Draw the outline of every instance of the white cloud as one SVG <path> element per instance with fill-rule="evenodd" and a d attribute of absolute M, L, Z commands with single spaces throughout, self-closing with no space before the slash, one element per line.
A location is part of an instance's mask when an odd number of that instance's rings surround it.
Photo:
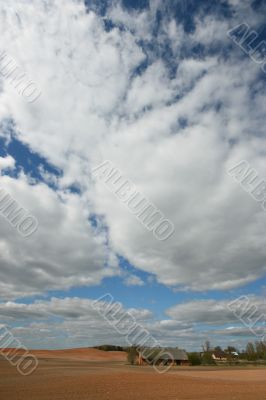
<path fill-rule="evenodd" d="M 240 297 L 232 300 L 197 300 L 179 304 L 171 307 L 166 311 L 167 315 L 175 320 L 190 323 L 196 323 L 214 325 L 223 325 L 227 324 L 244 325 L 238 317 L 239 315 L 243 315 L 243 321 L 248 321 L 252 327 L 252 322 L 258 323 L 257 318 L 260 319 L 261 324 L 266 323 L 266 319 L 264 320 L 260 317 L 266 315 L 266 307 L 264 298 L 251 295 L 249 296 Z M 248 330 L 248 327 L 241 326 L 235 329 L 241 329 L 244 328 L 243 332 Z M 230 334 L 231 327 L 227 327 L 226 333 Z"/>
<path fill-rule="evenodd" d="M 145 284 L 143 280 L 139 277 L 135 275 L 129 275 L 124 281 L 125 285 L 128 286 L 144 286 Z"/>
<path fill-rule="evenodd" d="M 3 170 L 8 169 L 13 169 L 15 166 L 15 160 L 14 158 L 10 156 L 5 156 L 7 157 L 0 157 L 0 173 L 2 169 Z"/>
<path fill-rule="evenodd" d="M 37 218 L 39 225 L 37 232 L 27 239 L 21 237 L 14 227 L 1 215 L 0 234 L 0 258 L 1 268 L 0 273 L 1 281 L 0 286 L 2 299 L 22 297 L 57 289 L 65 289 L 75 286 L 95 285 L 100 283 L 102 278 L 115 275 L 119 273 L 116 257 L 111 260 L 107 251 L 105 233 L 95 236 L 88 221 L 90 215 L 83 200 L 79 196 L 61 191 L 56 193 L 45 185 L 41 184 L 30 185 L 25 176 L 21 175 L 18 180 L 4 175 L 0 179 L 0 185 L 24 208 Z"/>
<path fill-rule="evenodd" d="M 30 348 L 61 348 L 83 346 L 90 346 L 100 344 L 107 344 L 128 345 L 125 334 L 119 334 L 115 328 L 99 313 L 95 309 L 94 301 L 90 299 L 70 298 L 58 299 L 60 298 L 52 298 L 47 301 L 43 300 L 35 301 L 31 304 L 19 304 L 12 302 L 4 303 L 0 304 L 0 312 L 1 320 L 11 328 L 12 332 L 22 343 Z M 122 307 L 120 313 L 113 316 L 111 320 L 117 322 L 113 325 L 118 325 L 121 316 L 130 314 L 138 324 L 138 330 L 146 329 L 149 336 L 159 341 L 160 345 L 166 345 L 183 346 L 189 343 L 193 343 L 193 346 L 199 346 L 199 341 L 205 337 L 200 333 L 195 331 L 187 324 L 169 320 L 156 321 L 149 310 L 141 309 L 127 309 Z M 106 310 L 106 304 L 99 303 L 99 306 Z M 12 328 L 14 322 L 16 322 L 16 326 Z M 128 330 L 123 327 L 124 332 Z"/>

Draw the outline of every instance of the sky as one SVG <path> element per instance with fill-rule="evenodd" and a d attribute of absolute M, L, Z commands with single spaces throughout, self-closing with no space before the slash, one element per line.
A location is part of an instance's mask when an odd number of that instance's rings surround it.
<path fill-rule="evenodd" d="M 254 37 L 253 48 L 266 40 L 266 1 L 236 0 L 41 0 L 6 0 L 0 7 L 0 321 L 28 348 L 54 349 L 112 344 L 125 345 L 127 340 L 92 305 L 107 293 L 122 304 L 122 313 L 130 313 L 161 345 L 196 350 L 208 339 L 212 345 L 244 347 L 247 342 L 257 340 L 250 327 L 239 320 L 227 305 L 241 296 L 246 296 L 255 308 L 254 319 L 266 315 L 266 214 L 264 208 L 227 172 L 245 159 L 261 179 L 266 179 L 265 146 L 266 101 L 266 70 L 229 37 L 228 30 L 245 23 Z M 107 161 L 172 223 L 175 231 L 165 240 L 158 240 L 151 230 L 144 226 L 106 182 L 106 171 L 100 177 L 93 172 Z M 1 211 L 1 189 L 38 221 L 38 229 L 25 238 Z M 3 54 L 11 59 L 36 87 L 37 98 L 30 101 L 3 71 L 4 61 Z M 265 320 L 261 318 L 257 329 L 263 329 Z"/>

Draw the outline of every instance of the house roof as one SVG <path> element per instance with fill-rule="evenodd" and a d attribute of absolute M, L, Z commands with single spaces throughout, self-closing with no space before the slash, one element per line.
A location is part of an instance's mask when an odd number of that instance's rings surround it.
<path fill-rule="evenodd" d="M 175 360 L 186 361 L 188 360 L 188 356 L 186 352 L 183 350 L 175 348 L 162 348 L 160 349 L 159 349 L 161 354 L 160 357 L 160 359 L 165 360 L 169 360 L 173 359 Z M 142 348 L 140 352 L 144 354 L 149 352 L 146 350 L 150 350 L 152 349 Z"/>
<path fill-rule="evenodd" d="M 217 358 L 227 358 L 227 354 L 225 352 L 221 351 L 213 351 L 212 354 Z"/>
<path fill-rule="evenodd" d="M 162 350 L 164 350 L 164 355 L 163 353 L 161 359 L 169 359 L 167 353 L 170 353 L 171 354 L 173 359 L 176 360 L 186 361 L 188 360 L 188 356 L 186 352 L 184 350 L 173 348 L 166 348 Z"/>

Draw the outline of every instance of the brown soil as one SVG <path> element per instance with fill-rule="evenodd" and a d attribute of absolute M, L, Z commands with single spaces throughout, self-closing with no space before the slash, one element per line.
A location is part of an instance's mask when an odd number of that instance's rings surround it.
<path fill-rule="evenodd" d="M 158 374 L 150 367 L 141 367 L 125 365 L 126 362 L 105 360 L 91 361 L 69 359 L 70 355 L 76 358 L 77 355 L 87 357 L 86 349 L 80 349 L 77 353 L 76 350 L 59 352 L 39 352 L 39 367 L 31 376 L 21 376 L 14 367 L 1 357 L 0 362 L 0 399 L 17 400 L 145 400 L 197 400 L 252 400 L 256 398 L 262 400 L 266 399 L 266 369 L 260 368 L 247 369 L 227 368 L 214 368 L 176 367 L 166 374 Z M 59 354 L 61 358 L 53 358 Z"/>
<path fill-rule="evenodd" d="M 112 351 L 108 352 L 92 348 L 74 348 L 76 349 L 53 350 L 31 350 L 30 353 L 34 355 L 38 358 L 51 358 L 62 359 L 75 360 L 98 361 L 126 361 L 127 357 L 126 352 Z M 26 352 L 18 349 L 13 349 L 11 350 L 16 352 L 18 354 L 22 354 Z M 5 353 L 10 351 L 11 349 L 6 349 L 1 349 L 1 352 Z"/>

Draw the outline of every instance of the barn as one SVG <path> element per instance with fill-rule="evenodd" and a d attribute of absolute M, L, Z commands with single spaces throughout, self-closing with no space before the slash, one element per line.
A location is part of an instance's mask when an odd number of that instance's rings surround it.
<path fill-rule="evenodd" d="M 159 350 L 158 352 L 158 356 L 155 357 L 156 363 L 157 364 L 161 364 L 168 365 L 166 364 L 181 365 L 189 365 L 189 362 L 187 353 L 183 350 L 175 348 L 164 348 Z M 153 362 L 148 362 L 146 354 L 147 356 L 150 352 L 151 354 L 152 349 L 145 348 L 140 351 L 139 350 L 138 359 L 138 364 L 140 365 L 153 364 Z"/>
<path fill-rule="evenodd" d="M 173 362 L 173 365 L 189 365 L 189 362 L 187 353 L 183 350 L 175 348 L 166 348 L 165 350 L 164 348 L 164 353 L 162 355 L 158 360 L 158 363 L 168 364 Z"/>

